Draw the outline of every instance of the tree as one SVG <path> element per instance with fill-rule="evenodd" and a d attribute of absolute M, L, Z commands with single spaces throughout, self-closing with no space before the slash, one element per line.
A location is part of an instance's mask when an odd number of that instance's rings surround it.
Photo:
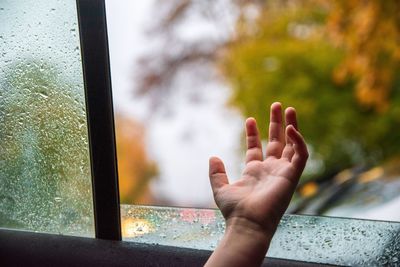
<path fill-rule="evenodd" d="M 163 101 L 171 92 L 177 77 L 184 71 L 189 69 L 189 72 L 184 72 L 184 76 L 189 76 L 190 80 L 200 85 L 215 78 L 215 63 L 219 57 L 218 53 L 220 49 L 228 40 L 229 34 L 223 37 L 210 36 L 206 34 L 194 40 L 183 36 L 181 26 L 186 27 L 185 23 L 190 22 L 191 17 L 196 17 L 197 23 L 207 22 L 211 22 L 213 28 L 219 28 L 223 23 L 226 27 L 229 19 L 221 16 L 222 12 L 234 11 L 235 6 L 227 3 L 223 4 L 220 0 L 216 1 L 204 1 L 182 0 L 164 1 L 158 0 L 155 5 L 154 14 L 155 19 L 153 24 L 149 25 L 148 32 L 151 41 L 155 41 L 153 45 L 150 41 L 149 48 L 149 52 L 144 54 L 138 61 L 137 86 L 136 94 L 140 96 L 147 96 L 151 103 L 154 110 L 167 104 Z M 193 90 L 193 95 L 201 92 L 201 90 Z M 227 27 L 222 28 L 226 30 Z"/>
<path fill-rule="evenodd" d="M 266 103 L 279 100 L 286 104 L 295 106 L 300 116 L 301 130 L 314 151 L 314 155 L 322 160 L 324 168 L 317 172 L 318 175 L 333 173 L 338 170 L 355 165 L 373 164 L 400 152 L 399 135 L 395 129 L 399 127 L 399 109 L 394 105 L 385 105 L 385 113 L 377 113 L 375 109 L 357 101 L 353 94 L 354 85 L 358 91 L 361 80 L 337 80 L 338 73 L 352 56 L 348 51 L 334 45 L 330 39 L 331 29 L 326 27 L 333 6 L 317 1 L 290 1 L 286 3 L 277 3 L 280 1 L 270 1 L 262 9 L 255 20 L 245 22 L 239 21 L 237 38 L 226 48 L 225 58 L 221 66 L 234 91 L 232 103 L 241 108 L 246 115 L 255 117 L 262 121 L 266 121 Z M 391 102 L 400 103 L 398 90 L 392 90 Z M 398 81 L 394 81 L 390 88 L 398 88 Z"/>
<path fill-rule="evenodd" d="M 396 74 L 399 67 L 400 59 L 400 2 L 395 0 L 384 1 L 374 0 L 363 1 L 359 0 L 352 0 L 350 1 L 333 1 L 330 14 L 327 23 L 327 28 L 332 41 L 338 46 L 343 48 L 346 54 L 342 62 L 335 70 L 335 79 L 339 82 L 343 82 L 350 78 L 356 81 L 355 87 L 357 100 L 364 106 L 375 109 L 378 112 L 384 113 L 389 108 L 392 96 L 391 92 L 397 88 L 392 84 L 396 82 Z"/>
<path fill-rule="evenodd" d="M 117 114 L 115 123 L 116 129 L 116 139 L 118 166 L 120 201 L 125 204 L 149 204 L 153 201 L 148 186 L 151 179 L 155 177 L 158 172 L 156 164 L 149 159 L 145 148 L 144 129 L 139 123 L 120 114 Z"/>

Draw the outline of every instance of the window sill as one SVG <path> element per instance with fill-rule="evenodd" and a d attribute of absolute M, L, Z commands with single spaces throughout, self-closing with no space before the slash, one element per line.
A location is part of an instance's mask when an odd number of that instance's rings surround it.
<path fill-rule="evenodd" d="M 102 240 L 98 239 L 47 234 L 0 229 L 0 238 L 1 242 L 0 251 L 0 255 L 1 261 L 4 266 L 113 266 L 203 266 L 212 251 L 146 244 L 131 242 Z M 262 266 L 327 266 L 323 265 L 306 263 L 287 260 L 266 258 Z"/>

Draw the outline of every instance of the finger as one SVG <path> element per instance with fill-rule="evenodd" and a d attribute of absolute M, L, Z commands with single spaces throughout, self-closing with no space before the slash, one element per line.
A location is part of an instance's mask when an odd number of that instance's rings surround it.
<path fill-rule="evenodd" d="M 286 144 L 283 150 L 282 154 L 282 158 L 286 158 L 287 160 L 291 161 L 292 158 L 295 152 L 293 146 L 293 142 L 288 135 L 287 130 L 288 130 L 288 126 L 291 125 L 297 130 L 298 130 L 297 121 L 296 110 L 292 107 L 288 107 L 285 111 L 285 119 L 286 123 L 285 136 Z"/>
<path fill-rule="evenodd" d="M 282 108 L 280 103 L 276 102 L 271 105 L 270 117 L 269 132 L 269 141 L 266 150 L 266 157 L 273 156 L 279 158 L 281 157 L 285 142 L 284 141 L 284 136 L 282 120 Z"/>
<path fill-rule="evenodd" d="M 229 184 L 228 180 L 223 162 L 218 158 L 216 157 L 211 157 L 209 160 L 209 174 L 210 182 L 214 196 L 218 190 L 225 185 Z"/>
<path fill-rule="evenodd" d="M 309 155 L 308 153 L 307 146 L 304 140 L 304 139 L 298 131 L 292 126 L 288 126 L 287 133 L 289 137 L 292 141 L 293 143 L 293 147 L 295 152 L 292 158 L 292 163 L 295 168 L 297 173 L 301 173 L 302 172 L 304 168 Z"/>
<path fill-rule="evenodd" d="M 247 144 L 246 159 L 246 163 L 256 160 L 261 161 L 263 160 L 262 148 L 256 121 L 254 118 L 248 118 L 246 121 L 246 138 Z"/>
<path fill-rule="evenodd" d="M 292 107 L 288 107 L 285 111 L 285 114 L 286 126 L 291 125 L 298 131 L 297 118 L 296 114 L 296 110 Z"/>
<path fill-rule="evenodd" d="M 285 158 L 289 161 L 291 161 L 292 158 L 295 153 L 293 142 L 289 136 L 288 132 L 290 127 L 291 126 L 287 126 L 286 129 L 285 133 L 286 139 L 286 144 L 283 150 L 282 154 L 282 158 Z"/>

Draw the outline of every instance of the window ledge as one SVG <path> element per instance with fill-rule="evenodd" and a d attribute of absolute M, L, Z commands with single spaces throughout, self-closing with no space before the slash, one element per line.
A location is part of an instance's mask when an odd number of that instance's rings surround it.
<path fill-rule="evenodd" d="M 203 266 L 211 253 L 211 251 L 147 244 L 131 242 L 102 240 L 98 239 L 57 235 L 0 229 L 0 238 L 1 242 L 0 251 L 0 255 L 1 261 L 4 266 L 114 266 Z M 262 266 L 328 266 L 287 260 L 266 258 Z"/>

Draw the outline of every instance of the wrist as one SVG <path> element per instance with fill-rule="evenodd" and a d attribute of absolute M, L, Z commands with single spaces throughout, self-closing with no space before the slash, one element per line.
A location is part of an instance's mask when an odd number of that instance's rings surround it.
<path fill-rule="evenodd" d="M 259 238 L 261 240 L 270 240 L 274 234 L 278 225 L 273 223 L 265 224 L 260 224 L 258 223 L 243 217 L 232 217 L 227 219 L 226 220 L 226 229 L 225 234 L 232 232 L 239 233 L 247 237 L 247 235 Z"/>
<path fill-rule="evenodd" d="M 226 228 L 225 233 L 218 247 L 219 254 L 223 253 L 225 261 L 229 262 L 229 266 L 260 266 L 268 250 L 270 242 L 275 231 L 271 229 L 266 230 L 265 228 L 247 219 L 239 217 L 234 217 L 226 220 Z"/>

